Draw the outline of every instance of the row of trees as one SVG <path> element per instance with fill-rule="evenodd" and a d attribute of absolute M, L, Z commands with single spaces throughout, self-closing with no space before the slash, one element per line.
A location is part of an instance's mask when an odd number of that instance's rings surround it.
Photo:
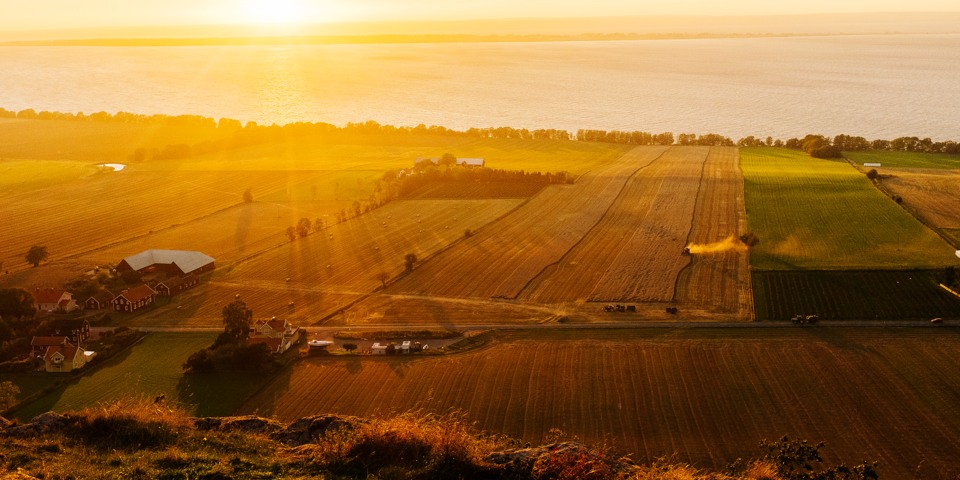
<path fill-rule="evenodd" d="M 441 160 L 440 165 L 436 165 L 429 161 L 424 161 L 417 164 L 411 173 L 404 173 L 394 170 L 386 172 L 378 183 L 376 193 L 388 200 L 409 196 L 420 189 L 430 184 L 451 182 L 458 183 L 520 183 L 541 185 L 573 183 L 574 179 L 572 175 L 567 172 L 529 172 L 522 170 L 511 170 L 484 168 L 474 168 L 457 165 L 455 159 L 450 163 L 445 163 Z"/>
<path fill-rule="evenodd" d="M 14 112 L 0 107 L 0 118 L 8 118 L 44 120 L 80 121 L 130 123 L 139 124 L 157 124 L 196 127 L 218 127 L 218 122 L 212 118 L 195 115 L 178 115 L 174 116 L 161 114 L 147 115 L 124 112 L 118 112 L 114 114 L 102 111 L 90 114 L 49 111 L 42 111 L 38 112 L 33 109 L 26 109 Z"/>
<path fill-rule="evenodd" d="M 89 121 L 190 126 L 196 128 L 209 128 L 231 133 L 227 138 L 200 142 L 192 145 L 175 144 L 159 149 L 138 149 L 131 157 L 132 161 L 155 159 L 180 159 L 229 149 L 298 137 L 315 137 L 404 134 L 535 140 L 573 140 L 638 145 L 772 146 L 801 149 L 804 138 L 776 139 L 769 136 L 763 139 L 752 136 L 743 137 L 736 142 L 720 134 L 664 133 L 653 134 L 649 132 L 589 129 L 580 129 L 574 134 L 564 129 L 532 129 L 505 127 L 473 128 L 461 131 L 433 125 L 401 126 L 383 125 L 374 121 L 347 124 L 341 128 L 327 123 L 298 122 L 282 125 L 263 125 L 226 118 L 218 119 L 194 115 L 145 115 L 126 112 L 98 112 L 91 114 L 42 111 L 27 109 L 16 112 L 0 108 L 0 118 Z M 883 150 L 934 153 L 960 154 L 960 144 L 955 141 L 940 141 L 912 136 L 899 137 L 892 140 L 868 140 L 864 137 L 840 134 L 830 138 L 824 137 L 829 145 L 843 151 Z"/>
<path fill-rule="evenodd" d="M 840 134 L 831 138 L 821 135 L 808 135 L 802 138 L 792 138 L 785 140 L 775 139 L 768 137 L 761 139 L 751 136 L 742 138 L 737 142 L 737 146 L 748 147 L 756 147 L 765 146 L 782 147 L 800 150 L 807 150 L 812 141 L 816 142 L 818 147 L 832 146 L 838 151 L 898 151 L 928 153 L 960 154 L 960 144 L 953 141 L 946 141 L 936 142 L 929 138 L 909 137 L 901 137 L 890 140 L 869 140 L 863 137 Z"/>

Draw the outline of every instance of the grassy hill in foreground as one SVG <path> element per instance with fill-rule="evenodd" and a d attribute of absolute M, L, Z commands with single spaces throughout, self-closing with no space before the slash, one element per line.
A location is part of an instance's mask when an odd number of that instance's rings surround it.
<path fill-rule="evenodd" d="M 875 478 L 873 466 L 865 464 L 851 468 L 821 468 L 817 445 L 783 439 L 762 445 L 759 457 L 727 468 L 730 474 L 713 473 L 667 462 L 637 466 L 627 457 L 615 458 L 604 448 L 589 448 L 574 442 L 563 442 L 559 431 L 549 446 L 519 448 L 519 443 L 506 437 L 478 432 L 458 416 L 403 415 L 391 418 L 367 419 L 321 415 L 286 424 L 258 417 L 192 418 L 162 403 L 118 403 L 63 415 L 49 413 L 29 423 L 0 430 L 0 468 L 10 473 L 3 478 L 204 478 L 209 479 L 280 478 L 499 479 L 656 479 L 775 480 L 799 477 L 790 474 L 793 468 L 808 462 L 815 475 L 802 478 L 864 479 Z"/>

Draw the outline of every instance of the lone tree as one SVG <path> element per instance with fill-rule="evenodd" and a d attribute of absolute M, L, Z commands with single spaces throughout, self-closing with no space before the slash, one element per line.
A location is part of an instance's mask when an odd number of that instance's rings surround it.
<path fill-rule="evenodd" d="M 287 236 L 291 242 L 295 240 L 297 235 L 297 233 L 296 228 L 292 226 L 288 226 L 285 232 Z"/>
<path fill-rule="evenodd" d="M 48 258 L 48 252 L 46 246 L 42 246 L 34 245 L 29 250 L 25 257 L 27 262 L 33 264 L 34 267 L 37 267 L 40 263 Z"/>
<path fill-rule="evenodd" d="M 244 203 L 252 203 L 253 199 L 252 188 L 247 188 L 243 193 L 242 197 Z"/>
<path fill-rule="evenodd" d="M 247 340 L 252 323 L 253 313 L 242 300 L 236 299 L 221 310 L 224 324 L 224 331 L 221 337 L 223 341 L 217 343 L 226 343 L 241 344 Z"/>
<path fill-rule="evenodd" d="M 312 225 L 311 221 L 307 218 L 301 218 L 298 222 L 296 227 L 297 233 L 301 238 L 307 237 L 310 233 Z"/>
<path fill-rule="evenodd" d="M 412 271 L 418 259 L 415 253 L 409 253 L 404 256 L 405 264 L 405 268 L 407 272 Z"/>
<path fill-rule="evenodd" d="M 387 285 L 386 286 L 386 281 L 390 278 L 388 273 L 384 272 L 380 272 L 377 276 L 377 278 L 381 283 L 383 288 L 385 289 Z"/>

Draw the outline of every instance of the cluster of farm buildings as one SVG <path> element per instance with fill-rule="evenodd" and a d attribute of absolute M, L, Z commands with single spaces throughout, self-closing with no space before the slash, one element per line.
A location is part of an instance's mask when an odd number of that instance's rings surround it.
<path fill-rule="evenodd" d="M 68 313 L 82 311 L 100 311 L 109 309 L 116 312 L 132 313 L 153 304 L 157 297 L 173 297 L 200 284 L 200 275 L 215 270 L 215 260 L 201 252 L 173 250 L 149 250 L 124 258 L 115 268 L 117 274 L 135 273 L 140 282 L 115 294 L 107 290 L 102 290 L 82 299 L 74 298 L 73 294 L 62 288 L 37 288 L 31 292 L 37 313 Z M 49 372 L 68 372 L 81 368 L 95 356 L 95 352 L 84 350 L 81 345 L 90 337 L 90 325 L 85 318 L 61 318 L 53 321 L 53 336 L 34 336 L 30 342 L 34 357 L 43 360 L 45 370 Z M 286 326 L 278 326 L 275 322 L 267 327 L 256 326 L 267 336 L 278 336 L 273 329 L 283 330 Z M 278 342 L 282 345 L 285 331 L 279 335 Z"/>
<path fill-rule="evenodd" d="M 34 298 L 34 304 L 38 312 L 71 312 L 79 310 L 100 310 L 111 309 L 116 312 L 134 312 L 153 303 L 157 297 L 171 297 L 197 286 L 200 282 L 200 275 L 212 271 L 215 267 L 215 259 L 200 252 L 173 250 L 149 250 L 125 258 L 116 266 L 116 272 L 121 275 L 130 272 L 136 272 L 140 278 L 140 283 L 123 290 L 116 294 L 106 290 L 100 291 L 84 299 L 75 299 L 73 294 L 61 288 L 39 288 L 31 292 Z"/>

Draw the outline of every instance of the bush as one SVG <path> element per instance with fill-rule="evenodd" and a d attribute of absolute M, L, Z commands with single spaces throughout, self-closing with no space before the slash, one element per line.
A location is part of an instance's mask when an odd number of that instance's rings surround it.
<path fill-rule="evenodd" d="M 842 158 L 842 153 L 840 149 L 834 146 L 830 145 L 824 145 L 813 149 L 810 151 L 810 155 L 815 158 L 827 159 L 838 158 Z"/>
<path fill-rule="evenodd" d="M 145 399 L 138 401 L 121 401 L 102 407 L 85 409 L 69 417 L 72 421 L 71 427 L 65 433 L 69 436 L 79 440 L 88 445 L 99 449 L 131 451 L 164 447 L 175 443 L 182 432 L 190 426 L 186 414 L 176 409 L 150 402 Z"/>
<path fill-rule="evenodd" d="M 879 176 L 879 172 L 875 169 L 870 169 L 866 174 L 867 178 L 871 180 L 876 180 Z"/>

